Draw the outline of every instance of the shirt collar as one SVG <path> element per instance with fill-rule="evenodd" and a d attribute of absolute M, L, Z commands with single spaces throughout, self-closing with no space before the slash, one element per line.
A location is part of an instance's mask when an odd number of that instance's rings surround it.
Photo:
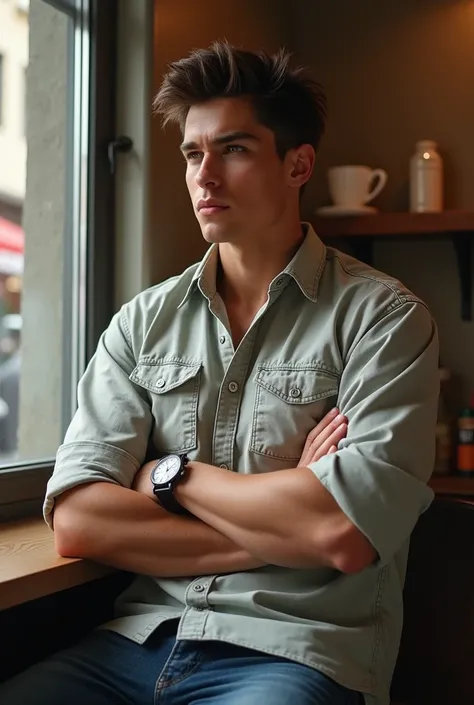
<path fill-rule="evenodd" d="M 298 285 L 303 294 L 311 301 L 316 301 L 319 283 L 326 261 L 326 248 L 315 232 L 310 223 L 303 222 L 302 227 L 306 235 L 300 247 L 286 268 L 275 278 L 270 286 L 269 291 L 280 288 L 283 275 L 291 276 Z M 209 249 L 195 271 L 185 294 L 178 308 L 184 305 L 197 286 L 205 297 L 212 300 L 216 293 L 216 281 L 218 257 L 218 244 L 213 244 Z"/>
<path fill-rule="evenodd" d="M 315 302 L 317 298 L 319 282 L 325 266 L 326 260 L 326 247 L 316 234 L 310 223 L 303 222 L 302 227 L 306 235 L 304 240 L 291 261 L 279 276 L 280 277 L 285 274 L 292 277 L 298 285 L 302 293 L 311 301 Z"/>
<path fill-rule="evenodd" d="M 179 310 L 187 301 L 197 286 L 204 296 L 210 300 L 216 295 L 216 283 L 218 256 L 218 244 L 213 244 L 208 250 L 196 269 L 194 273 L 191 281 L 182 300 L 178 306 Z"/>

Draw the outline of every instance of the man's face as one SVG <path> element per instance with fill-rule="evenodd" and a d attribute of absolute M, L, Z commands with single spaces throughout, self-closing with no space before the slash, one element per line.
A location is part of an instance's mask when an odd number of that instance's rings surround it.
<path fill-rule="evenodd" d="M 186 120 L 182 150 L 186 160 L 186 181 L 196 215 L 204 237 L 209 242 L 230 242 L 235 244 L 249 238 L 255 239 L 262 232 L 262 238 L 277 221 L 285 210 L 289 199 L 297 197 L 297 189 L 290 187 L 291 152 L 282 161 L 277 154 L 273 132 L 258 122 L 250 102 L 242 98 L 218 99 L 191 107 Z"/>

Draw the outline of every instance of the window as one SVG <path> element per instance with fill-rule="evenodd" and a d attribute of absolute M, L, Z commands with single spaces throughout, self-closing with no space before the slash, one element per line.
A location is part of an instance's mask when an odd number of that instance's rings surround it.
<path fill-rule="evenodd" d="M 4 63 L 4 59 L 3 54 L 0 53 L 0 126 L 2 125 L 3 103 L 3 83 Z"/>
<path fill-rule="evenodd" d="M 38 508 L 53 465 L 55 453 L 75 409 L 77 383 L 104 327 L 113 313 L 112 262 L 102 254 L 112 249 L 110 241 L 105 248 L 102 240 L 113 232 L 113 183 L 106 158 L 108 141 L 114 138 L 114 113 L 113 94 L 108 87 L 114 83 L 115 0 L 38 0 L 32 4 L 6 0 L 0 4 L 1 50 L 8 68 L 8 94 L 4 96 L 5 126 L 0 131 L 0 334 L 0 519 Z M 94 281 L 101 281 L 100 297 L 93 297 Z"/>

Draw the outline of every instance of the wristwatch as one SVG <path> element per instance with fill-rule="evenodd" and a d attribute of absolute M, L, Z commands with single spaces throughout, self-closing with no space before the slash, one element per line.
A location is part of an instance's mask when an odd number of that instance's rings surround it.
<path fill-rule="evenodd" d="M 173 494 L 173 488 L 185 474 L 185 470 L 189 460 L 186 454 L 169 454 L 158 460 L 151 470 L 150 477 L 154 493 L 158 502 L 163 508 L 172 513 L 179 514 L 189 514 L 188 510 L 181 506 Z"/>

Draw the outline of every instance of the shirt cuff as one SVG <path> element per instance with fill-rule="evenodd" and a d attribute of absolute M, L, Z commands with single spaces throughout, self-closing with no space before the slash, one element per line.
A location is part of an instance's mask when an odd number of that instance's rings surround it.
<path fill-rule="evenodd" d="M 130 489 L 136 473 L 140 467 L 138 462 L 132 455 L 121 449 L 105 443 L 89 441 L 79 441 L 63 444 L 58 450 L 54 472 L 48 483 L 43 508 L 43 515 L 46 522 L 51 529 L 53 528 L 53 510 L 56 497 L 77 486 L 93 482 L 107 482 L 121 485 Z"/>

